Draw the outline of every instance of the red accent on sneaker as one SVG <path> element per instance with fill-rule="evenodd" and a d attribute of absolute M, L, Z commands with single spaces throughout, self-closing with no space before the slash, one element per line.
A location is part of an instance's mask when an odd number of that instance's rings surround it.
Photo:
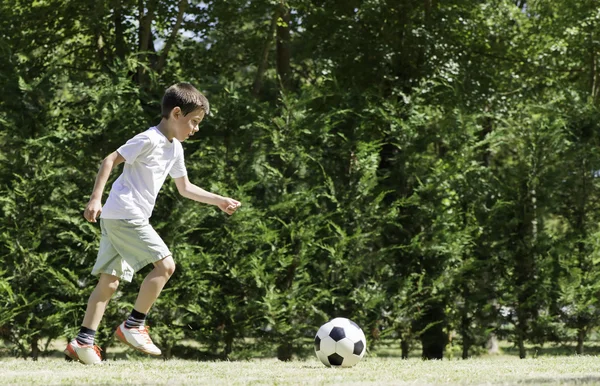
<path fill-rule="evenodd" d="M 102 359 L 101 351 L 102 351 L 100 347 L 96 345 L 93 346 L 94 350 L 98 356 Z"/>
<path fill-rule="evenodd" d="M 75 360 L 79 360 L 79 358 L 76 352 L 72 346 L 70 342 L 65 350 L 65 354 L 69 356 L 71 359 Z"/>
<path fill-rule="evenodd" d="M 71 342 L 69 342 L 65 350 L 64 349 L 64 353 L 72 359 L 78 361 L 82 363 L 84 363 L 79 357 Z M 101 351 L 102 351 L 100 347 L 96 345 L 93 345 L 93 348 L 98 357 L 102 359 Z M 80 345 L 79 347 L 86 348 L 84 347 L 89 347 L 89 345 Z"/>

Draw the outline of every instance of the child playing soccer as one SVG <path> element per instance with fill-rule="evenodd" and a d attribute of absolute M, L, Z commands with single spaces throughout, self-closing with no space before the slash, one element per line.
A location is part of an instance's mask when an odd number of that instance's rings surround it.
<path fill-rule="evenodd" d="M 142 352 L 152 355 L 160 355 L 161 351 L 151 340 L 145 322 L 146 315 L 176 268 L 171 252 L 149 222 L 157 195 L 168 174 L 174 179 L 178 191 L 182 196 L 199 202 L 215 205 L 230 216 L 242 205 L 238 201 L 205 191 L 189 181 L 184 163 L 184 155 L 181 143 L 198 131 L 198 125 L 209 112 L 209 101 L 189 83 L 179 83 L 167 88 L 162 100 L 162 118 L 159 124 L 135 136 L 104 159 L 98 172 L 91 197 L 85 209 L 84 218 L 93 223 L 100 215 L 101 237 L 97 259 L 92 271 L 92 275 L 99 275 L 99 281 L 89 298 L 84 318 L 78 335 L 69 343 L 64 351 L 68 356 L 85 364 L 96 364 L 101 362 L 100 350 L 94 343 L 95 334 L 105 311 L 108 302 L 118 287 L 120 279 L 131 282 L 134 273 L 152 262 L 154 268 L 144 279 L 130 317 L 116 328 L 116 336 L 122 342 Z M 103 191 L 112 169 L 125 161 L 122 173 L 113 184 L 108 199 L 102 208 L 101 201 Z"/>

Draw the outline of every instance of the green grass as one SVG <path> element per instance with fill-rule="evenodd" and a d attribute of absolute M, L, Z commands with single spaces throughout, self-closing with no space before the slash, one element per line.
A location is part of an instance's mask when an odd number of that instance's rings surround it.
<path fill-rule="evenodd" d="M 184 385 L 195 384 L 218 385 L 256 385 L 260 384 L 281 385 L 315 384 L 320 385 L 346 384 L 361 385 L 453 385 L 478 384 L 501 385 L 526 384 L 534 385 L 565 384 L 600 384 L 600 358 L 589 356 L 550 356 L 521 360 L 513 356 L 503 355 L 465 360 L 424 361 L 417 359 L 402 360 L 389 357 L 366 357 L 357 366 L 347 369 L 327 368 L 315 359 L 310 358 L 305 361 L 280 362 L 275 359 L 206 362 L 144 358 L 108 361 L 98 366 L 87 366 L 57 358 L 43 358 L 37 361 L 9 358 L 0 359 L 0 385 L 99 384 L 123 384 Z"/>
<path fill-rule="evenodd" d="M 418 358 L 420 347 L 413 348 L 409 360 L 401 360 L 398 344 L 391 342 L 381 343 L 356 366 L 350 369 L 328 368 L 322 365 L 307 347 L 308 359 L 284 363 L 272 358 L 225 361 L 202 361 L 175 359 L 167 361 L 146 356 L 120 345 L 111 346 L 107 361 L 101 366 L 87 366 L 74 362 L 64 361 L 62 352 L 65 342 L 53 342 L 47 356 L 37 361 L 17 359 L 0 354 L 0 385 L 33 385 L 66 384 L 75 385 L 98 384 L 205 385 L 340 385 L 344 384 L 363 385 L 513 385 L 600 384 L 600 349 L 596 343 L 586 345 L 586 356 L 576 356 L 572 345 L 527 346 L 528 359 L 519 360 L 516 348 L 506 342 L 501 342 L 501 355 L 492 356 L 486 355 L 468 360 L 446 359 L 439 361 L 423 361 Z M 448 346 L 445 358 L 460 357 L 460 346 Z"/>

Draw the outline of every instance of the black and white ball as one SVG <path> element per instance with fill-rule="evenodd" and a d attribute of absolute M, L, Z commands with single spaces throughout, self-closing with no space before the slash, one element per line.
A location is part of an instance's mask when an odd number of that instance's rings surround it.
<path fill-rule="evenodd" d="M 315 351 L 317 356 L 325 366 L 348 367 L 354 366 L 361 360 L 366 351 L 366 339 L 362 330 L 357 324 L 346 318 L 335 318 L 320 327 L 315 337 Z"/>

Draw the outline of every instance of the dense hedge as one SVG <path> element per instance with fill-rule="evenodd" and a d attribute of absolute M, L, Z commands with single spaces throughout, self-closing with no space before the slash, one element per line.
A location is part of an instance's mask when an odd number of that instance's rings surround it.
<path fill-rule="evenodd" d="M 524 358 L 526 342 L 577 342 L 580 354 L 589 335 L 599 325 L 598 156 L 598 44 L 593 33 L 599 8 L 590 1 L 472 1 L 254 1 L 202 2 L 169 0 L 82 2 L 7 0 L 0 4 L 0 216 L 0 333 L 12 355 L 35 358 L 53 341 L 75 335 L 95 280 L 89 273 L 96 256 L 100 228 L 81 217 L 101 159 L 129 138 L 160 120 L 158 101 L 165 87 L 179 80 L 191 81 L 206 93 L 214 109 L 195 138 L 184 145 L 190 179 L 202 188 L 242 200 L 243 208 L 230 219 L 213 208 L 180 198 L 171 182 L 165 183 L 151 221 L 174 253 L 178 269 L 149 315 L 152 333 L 167 357 L 230 358 L 261 353 L 285 359 L 305 353 L 319 325 L 335 316 L 350 317 L 365 329 L 371 349 L 382 339 L 397 339 L 405 356 L 418 340 L 425 358 L 441 358 L 451 335 L 466 357 L 478 353 L 491 334 L 515 342 Z M 131 308 L 146 268 L 129 284 L 122 285 L 108 307 L 97 340 L 109 353 L 113 330 Z M 199 342 L 193 348 L 181 346 L 184 341 Z"/>

